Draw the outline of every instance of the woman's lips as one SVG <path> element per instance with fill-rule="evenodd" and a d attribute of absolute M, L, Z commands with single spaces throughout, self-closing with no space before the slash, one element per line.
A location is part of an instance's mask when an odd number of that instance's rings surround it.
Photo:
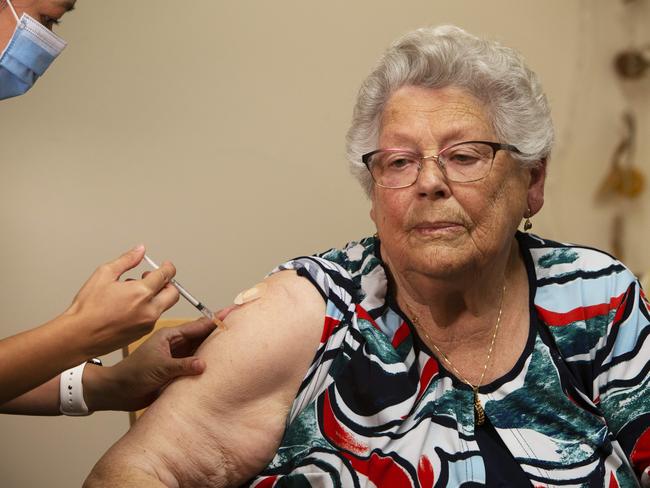
<path fill-rule="evenodd" d="M 413 227 L 416 232 L 423 235 L 431 235 L 453 233 L 458 232 L 464 229 L 464 226 L 461 224 L 456 222 L 440 221 L 434 222 L 425 222 L 418 224 Z"/>

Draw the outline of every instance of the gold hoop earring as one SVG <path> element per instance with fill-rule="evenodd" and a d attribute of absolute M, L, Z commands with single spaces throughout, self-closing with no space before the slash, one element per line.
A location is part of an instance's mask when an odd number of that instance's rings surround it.
<path fill-rule="evenodd" d="M 530 221 L 531 213 L 530 209 L 528 208 L 526 213 L 524 216 L 525 218 L 523 228 L 525 232 L 528 232 L 533 226 L 532 222 Z"/>

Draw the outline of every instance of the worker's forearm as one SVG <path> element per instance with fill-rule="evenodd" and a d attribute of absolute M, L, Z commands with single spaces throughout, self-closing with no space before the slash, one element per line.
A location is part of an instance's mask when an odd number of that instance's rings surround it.
<path fill-rule="evenodd" d="M 128 406 L 128 391 L 122 391 L 119 375 L 112 374 L 112 367 L 104 367 L 91 364 L 87 364 L 83 371 L 82 383 L 84 400 L 90 411 L 107 410 L 126 410 Z M 0 413 L 26 415 L 60 415 L 60 374 L 45 383 L 5 403 L 0 405 Z"/>
<path fill-rule="evenodd" d="M 8 414 L 31 415 L 60 415 L 59 404 L 59 374 L 57 376 L 28 392 L 23 394 L 16 398 L 0 405 L 0 413 Z"/>
<path fill-rule="evenodd" d="M 80 327 L 75 322 L 78 318 L 68 315 L 63 315 L 37 328 L 0 340 L 0 404 L 5 403 L 38 387 L 56 376 L 63 371 L 81 363 L 89 358 L 86 345 L 87 338 L 79 333 Z"/>

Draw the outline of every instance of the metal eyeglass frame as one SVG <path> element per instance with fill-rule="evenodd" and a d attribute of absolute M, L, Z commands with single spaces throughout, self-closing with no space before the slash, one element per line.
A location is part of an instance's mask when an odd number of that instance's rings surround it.
<path fill-rule="evenodd" d="M 507 150 L 519 154 L 523 154 L 518 148 L 512 145 L 488 141 L 463 141 L 443 148 L 437 155 L 427 156 L 421 156 L 414 152 L 401 149 L 377 149 L 362 155 L 361 160 L 368 170 L 375 184 L 383 188 L 394 189 L 406 188 L 415 184 L 420 174 L 424 160 L 430 159 L 434 160 L 447 180 L 451 182 L 464 183 L 470 183 L 482 180 L 487 177 L 490 173 L 496 154 L 500 150 Z M 490 163 L 490 167 L 485 175 L 479 178 L 472 180 L 467 180 L 457 181 L 448 178 L 444 164 L 440 163 L 439 156 L 449 149 L 465 144 L 470 144 L 472 143 L 479 143 L 487 145 L 491 147 L 493 151 L 492 157 Z M 382 185 L 376 181 L 369 165 L 371 156 L 381 152 L 402 152 L 412 154 L 418 161 L 418 171 L 415 180 L 411 183 L 407 185 L 395 187 Z"/>

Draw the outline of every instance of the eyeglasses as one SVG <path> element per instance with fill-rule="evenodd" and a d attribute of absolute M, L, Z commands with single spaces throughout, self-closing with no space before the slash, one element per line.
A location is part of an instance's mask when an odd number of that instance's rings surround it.
<path fill-rule="evenodd" d="M 380 187 L 396 189 L 411 186 L 416 182 L 425 160 L 429 159 L 434 160 L 448 181 L 466 183 L 478 181 L 486 177 L 490 172 L 495 155 L 500 149 L 522 154 L 515 146 L 493 142 L 481 141 L 466 141 L 446 147 L 436 156 L 423 156 L 410 151 L 399 149 L 379 149 L 363 155 L 362 161 L 368 169 L 375 183 Z"/>

